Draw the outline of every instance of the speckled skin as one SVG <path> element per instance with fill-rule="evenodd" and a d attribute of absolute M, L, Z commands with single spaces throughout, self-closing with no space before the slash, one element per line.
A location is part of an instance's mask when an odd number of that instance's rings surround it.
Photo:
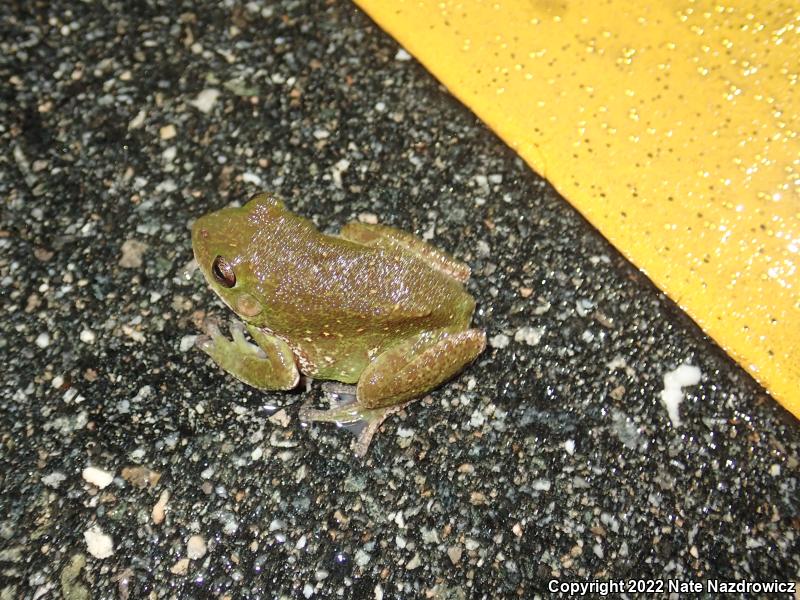
<path fill-rule="evenodd" d="M 307 419 L 343 422 L 367 421 L 366 435 L 370 437 L 384 417 L 403 403 L 420 396 L 455 375 L 485 348 L 485 332 L 468 328 L 476 303 L 462 286 L 469 276 L 469 268 L 410 234 L 385 226 L 349 223 L 337 237 L 320 234 L 311 222 L 288 211 L 282 202 L 270 194 L 257 194 L 242 208 L 226 208 L 196 220 L 191 234 L 195 259 L 211 287 L 245 323 L 258 348 L 245 341 L 240 325 L 232 329 L 233 341 L 227 340 L 213 324 L 198 344 L 222 367 L 248 384 L 264 389 L 290 389 L 297 384 L 299 374 L 357 384 L 354 402 L 323 411 L 306 409 L 301 416 Z M 370 440 L 362 438 L 357 449 L 364 453 Z M 222 276 L 214 263 L 221 260 L 228 279 Z"/>

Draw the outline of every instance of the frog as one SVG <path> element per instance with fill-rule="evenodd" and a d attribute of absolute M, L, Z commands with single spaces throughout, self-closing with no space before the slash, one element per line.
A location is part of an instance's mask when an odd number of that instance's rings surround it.
<path fill-rule="evenodd" d="M 252 196 L 243 206 L 229 206 L 195 219 L 191 234 L 194 259 L 209 286 L 234 315 L 228 338 L 214 321 L 206 320 L 205 333 L 197 338 L 196 345 L 222 369 L 247 384 L 261 390 L 292 390 L 302 377 L 339 382 L 329 409 L 302 406 L 298 416 L 303 423 L 326 422 L 361 427 L 354 441 L 355 455 L 365 456 L 374 435 L 386 418 L 462 372 L 486 347 L 486 331 L 470 326 L 477 303 L 465 287 L 470 277 L 471 267 L 414 235 L 389 225 L 356 221 L 345 223 L 334 236 L 319 231 L 311 220 L 291 212 L 277 195 L 266 191 Z"/>

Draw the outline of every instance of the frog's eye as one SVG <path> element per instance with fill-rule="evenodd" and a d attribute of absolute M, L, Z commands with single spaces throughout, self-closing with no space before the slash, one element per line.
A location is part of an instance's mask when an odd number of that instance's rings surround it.
<path fill-rule="evenodd" d="M 217 256 L 212 263 L 212 272 L 217 282 L 221 285 L 227 288 L 232 288 L 236 283 L 236 276 L 232 267 L 222 256 Z"/>

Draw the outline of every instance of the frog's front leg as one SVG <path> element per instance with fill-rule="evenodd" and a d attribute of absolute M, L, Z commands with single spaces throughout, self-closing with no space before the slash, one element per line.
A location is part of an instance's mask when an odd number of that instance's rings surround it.
<path fill-rule="evenodd" d="M 339 404 L 327 410 L 301 409 L 300 420 L 337 422 L 341 424 L 362 422 L 366 425 L 361 432 L 355 446 L 355 453 L 360 456 L 365 455 L 374 434 L 387 416 L 402 409 L 409 401 L 422 395 L 454 376 L 483 351 L 486 341 L 485 332 L 475 329 L 456 331 L 448 329 L 441 329 L 418 334 L 387 349 L 365 368 L 357 384 L 355 398 L 349 402 Z"/>
<path fill-rule="evenodd" d="M 244 327 L 239 321 L 232 321 L 230 327 L 232 340 L 225 337 L 214 321 L 206 321 L 207 336 L 202 336 L 197 339 L 196 345 L 212 358 L 220 367 L 248 385 L 265 390 L 286 390 L 294 388 L 298 383 L 299 375 L 291 349 L 283 340 L 268 334 L 253 326 L 248 324 L 247 329 L 257 346 L 247 341 L 244 335 Z"/>

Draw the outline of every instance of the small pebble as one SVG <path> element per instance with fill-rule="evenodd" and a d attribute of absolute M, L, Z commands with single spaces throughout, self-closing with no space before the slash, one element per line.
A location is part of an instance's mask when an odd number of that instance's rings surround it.
<path fill-rule="evenodd" d="M 378 218 L 376 214 L 368 212 L 359 213 L 358 218 L 359 222 L 367 224 L 378 224 Z"/>
<path fill-rule="evenodd" d="M 544 334 L 546 328 L 542 327 L 535 327 L 525 326 L 518 329 L 514 336 L 514 340 L 517 342 L 523 342 L 530 346 L 538 345 Z"/>
<path fill-rule="evenodd" d="M 113 555 L 114 551 L 113 546 L 113 539 L 102 531 L 99 526 L 95 525 L 84 532 L 84 537 L 89 553 L 96 558 L 101 559 L 107 558 Z"/>
<path fill-rule="evenodd" d="M 259 188 L 263 186 L 263 182 L 260 176 L 254 173 L 248 172 L 244 172 L 242 175 L 242 181 L 249 184 Z"/>
<path fill-rule="evenodd" d="M 291 418 L 285 409 L 280 409 L 275 413 L 268 418 L 269 421 L 274 424 L 285 428 L 290 424 Z"/>
<path fill-rule="evenodd" d="M 41 480 L 43 484 L 49 487 L 56 488 L 66 479 L 66 475 L 57 471 L 44 476 L 43 476 Z"/>
<path fill-rule="evenodd" d="M 221 93 L 217 88 L 208 88 L 201 91 L 194 100 L 190 101 L 189 103 L 200 111 L 200 112 L 207 113 L 211 112 L 217 100 Z"/>
<path fill-rule="evenodd" d="M 502 349 L 507 347 L 510 341 L 509 337 L 506 335 L 501 333 L 489 338 L 489 344 L 494 348 L 498 349 Z"/>
<path fill-rule="evenodd" d="M 195 342 L 199 336 L 197 335 L 184 335 L 180 341 L 179 348 L 181 352 L 186 352 L 193 348 L 195 344 Z"/>
<path fill-rule="evenodd" d="M 170 495 L 168 489 L 161 492 L 158 502 L 154 506 L 151 512 L 151 518 L 156 525 L 161 524 L 165 518 L 165 511 Z"/>
<path fill-rule="evenodd" d="M 207 547 L 205 539 L 199 535 L 192 535 L 187 542 L 187 557 L 191 560 L 196 560 L 202 558 L 207 553 Z"/>
<path fill-rule="evenodd" d="M 128 129 L 132 130 L 140 128 L 144 123 L 146 116 L 145 110 L 140 110 L 137 114 L 128 124 Z"/>
<path fill-rule="evenodd" d="M 39 348 L 43 349 L 49 346 L 51 341 L 50 335 L 46 332 L 42 332 L 36 337 L 35 343 Z"/>
<path fill-rule="evenodd" d="M 189 564 L 189 558 L 181 558 L 170 568 L 170 572 L 177 575 L 183 575 L 187 573 Z"/>
<path fill-rule="evenodd" d="M 682 388 L 699 384 L 702 373 L 698 367 L 686 364 L 682 364 L 675 369 L 666 373 L 663 377 L 664 389 L 660 392 L 661 400 L 665 407 L 673 427 L 677 427 L 681 425 L 681 420 L 679 414 L 679 405 L 683 400 L 683 395 Z"/>
<path fill-rule="evenodd" d="M 148 247 L 148 244 L 134 239 L 129 239 L 122 243 L 121 249 L 122 255 L 119 261 L 119 267 L 135 269 L 141 267 L 143 263 L 142 258 Z"/>
<path fill-rule="evenodd" d="M 173 138 L 177 135 L 177 131 L 174 125 L 168 123 L 168 125 L 161 127 L 159 131 L 160 138 L 163 140 L 168 140 Z"/>
<path fill-rule="evenodd" d="M 94 332 L 88 328 L 81 331 L 79 335 L 79 339 L 83 342 L 88 344 L 92 344 L 96 340 L 96 336 Z"/>
<path fill-rule="evenodd" d="M 90 466 L 83 469 L 82 474 L 83 479 L 95 486 L 102 489 L 108 486 L 113 480 L 114 474 L 96 467 Z"/>

